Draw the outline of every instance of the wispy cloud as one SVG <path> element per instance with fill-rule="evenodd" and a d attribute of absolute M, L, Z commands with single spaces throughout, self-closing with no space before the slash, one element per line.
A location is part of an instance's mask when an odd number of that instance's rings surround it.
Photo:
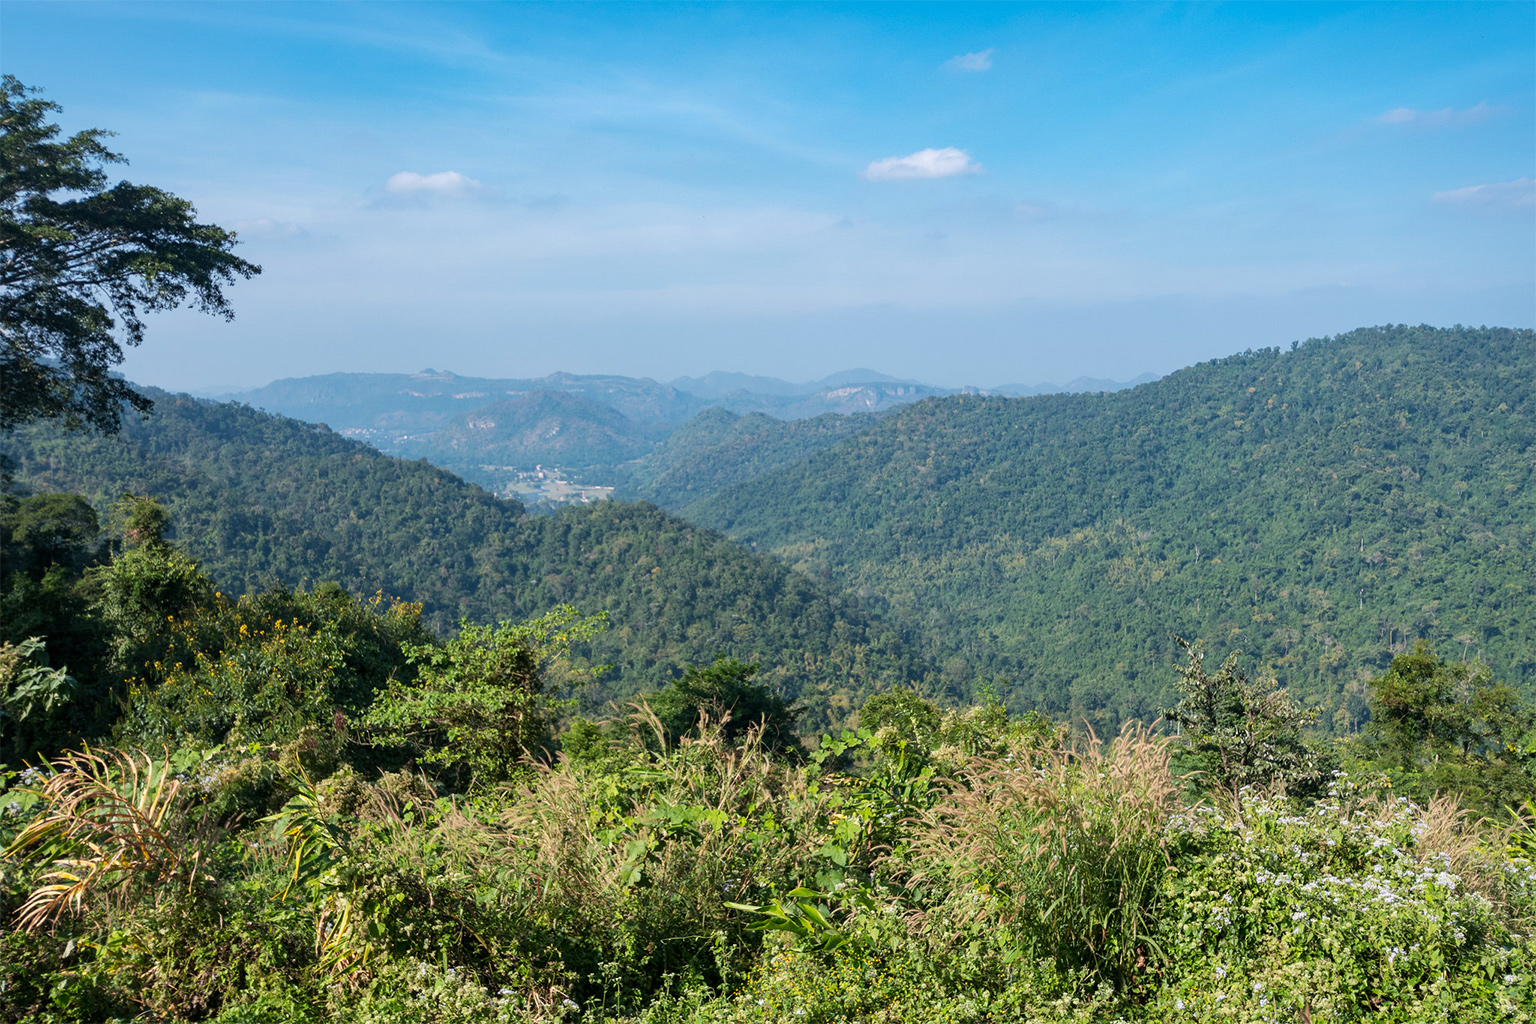
<path fill-rule="evenodd" d="M 1485 102 L 1480 102 L 1474 106 L 1461 111 L 1449 106 L 1438 110 L 1421 110 L 1405 107 L 1393 108 L 1374 118 L 1375 122 L 1384 125 L 1400 125 L 1432 128 L 1457 127 L 1481 122 L 1501 112 L 1503 108 L 1491 106 Z"/>
<path fill-rule="evenodd" d="M 952 58 L 943 65 L 946 69 L 962 72 L 983 72 L 991 69 L 993 65 L 992 60 L 994 48 L 989 48 L 982 51 L 958 55 Z"/>
<path fill-rule="evenodd" d="M 1490 183 L 1433 193 L 1432 199 L 1435 203 L 1489 211 L 1524 210 L 1536 209 L 1536 180 L 1528 176 L 1510 181 Z"/>
<path fill-rule="evenodd" d="M 891 181 L 941 178 L 982 171 L 980 165 L 974 162 L 967 152 L 951 147 L 938 149 L 928 148 L 906 156 L 889 157 L 874 161 L 868 165 L 863 173 L 865 178 L 871 181 Z"/>
<path fill-rule="evenodd" d="M 428 195 L 461 196 L 478 192 L 483 187 L 481 182 L 454 171 L 445 171 L 425 175 L 409 171 L 403 171 L 389 177 L 385 185 L 386 191 L 398 195 Z"/>

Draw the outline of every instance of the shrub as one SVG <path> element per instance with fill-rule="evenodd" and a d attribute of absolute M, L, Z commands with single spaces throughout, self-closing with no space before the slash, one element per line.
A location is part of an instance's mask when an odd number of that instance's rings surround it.
<path fill-rule="evenodd" d="M 901 862 L 917 901 L 925 909 L 933 943 L 980 939 L 1029 956 L 1051 958 L 1064 969 L 1083 967 L 1122 987 L 1134 981 L 1156 958 L 1154 914 L 1169 856 L 1163 827 L 1177 808 L 1178 786 L 1169 768 L 1170 744 L 1142 727 L 1127 725 L 1113 741 L 1104 745 L 1091 736 L 1045 751 L 1023 746 L 1001 760 L 976 759 L 958 774 L 946 793 L 922 816 Z"/>
<path fill-rule="evenodd" d="M 1251 679 L 1238 668 L 1240 652 L 1231 652 L 1214 674 L 1204 670 L 1204 649 L 1181 638 L 1175 638 L 1188 660 L 1179 670 L 1178 688 L 1184 696 L 1177 707 L 1164 711 L 1163 718 L 1181 727 L 1181 744 L 1175 760 L 1176 767 L 1200 788 L 1232 794 L 1245 787 L 1279 785 L 1303 793 L 1321 783 L 1327 758 L 1304 741 L 1301 731 L 1315 720 L 1316 712 L 1302 707 L 1273 679 Z"/>
<path fill-rule="evenodd" d="M 1531 868 L 1499 857 L 1477 867 L 1476 843 L 1458 827 L 1458 811 L 1446 802 L 1429 809 L 1358 786 L 1341 773 L 1315 807 L 1249 792 L 1227 812 L 1207 807 L 1182 814 L 1171 831 L 1183 851 L 1165 897 L 1157 932 L 1171 971 L 1154 1016 L 1172 1019 L 1429 1020 L 1531 1019 L 1505 1015 L 1515 1007 L 1532 1005 L 1536 941 L 1509 931 L 1485 887 L 1528 889 L 1536 880 Z"/>
<path fill-rule="evenodd" d="M 125 709 L 116 729 L 119 741 L 142 743 L 288 744 L 308 726 L 336 732 L 347 716 L 359 716 L 391 680 L 413 678 L 404 651 L 408 646 L 429 644 L 432 638 L 419 621 L 420 606 L 401 602 L 385 603 L 381 594 L 363 603 L 333 585 L 323 584 L 310 593 L 277 588 L 257 597 L 234 600 L 216 594 L 200 613 L 164 621 L 152 644 L 162 653 L 129 680 Z"/>
<path fill-rule="evenodd" d="M 459 635 L 444 644 L 412 644 L 403 649 L 418 675 L 414 682 L 392 679 L 367 713 L 364 724 L 380 742 L 412 745 L 423 763 L 439 765 L 458 785 L 491 785 L 511 778 L 521 761 L 545 734 L 560 703 L 545 694 L 547 677 L 561 666 L 573 644 L 588 640 L 606 627 L 604 615 L 584 617 L 568 604 L 524 623 L 503 622 L 497 628 L 463 623 Z"/>

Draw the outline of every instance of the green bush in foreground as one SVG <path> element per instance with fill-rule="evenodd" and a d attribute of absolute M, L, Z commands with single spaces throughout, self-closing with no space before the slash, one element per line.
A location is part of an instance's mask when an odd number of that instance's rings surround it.
<path fill-rule="evenodd" d="M 947 712 L 912 692 L 892 689 L 866 704 L 862 724 L 805 750 L 789 738 L 797 706 L 754 679 L 754 666 L 726 659 L 695 669 L 624 716 L 552 733 L 563 704 L 548 692 L 572 640 L 600 626 L 572 609 L 441 640 L 422 629 L 416 606 L 359 600 L 325 584 L 232 601 L 212 592 L 158 621 L 124 616 L 112 642 L 141 660 L 120 704 L 115 748 L 57 753 L 21 773 L 0 767 L 0 1019 L 262 1022 L 819 1022 L 1530 1021 L 1536 997 L 1536 810 L 1523 735 L 1530 713 L 1475 666 L 1443 664 L 1427 649 L 1402 657 L 1370 691 L 1408 726 L 1351 743 L 1339 753 L 1353 774 L 1319 771 L 1327 757 L 1302 743 L 1294 707 L 1268 684 L 1247 684 L 1231 659 L 1213 676 L 1191 661 L 1183 738 L 1132 725 L 1106 741 L 1075 735 L 1040 714 L 1012 717 L 999 700 Z M 1500 782 L 1424 797 L 1431 781 L 1472 779 L 1483 765 L 1498 765 Z"/>
<path fill-rule="evenodd" d="M 1230 801 L 1187 807 L 1168 765 L 1172 740 L 1133 731 L 1102 745 L 992 716 L 988 750 L 968 754 L 952 738 L 975 730 L 978 712 L 948 713 L 925 738 L 896 740 L 883 729 L 826 741 L 841 753 L 804 762 L 770 756 L 752 734 L 735 742 L 715 723 L 671 746 L 636 737 L 620 758 L 529 766 L 513 784 L 447 797 L 410 772 L 367 775 L 344 765 L 318 784 L 288 776 L 295 798 L 267 822 L 210 820 L 220 784 L 202 762 L 168 760 L 156 770 L 187 775 L 163 827 L 194 875 L 165 876 L 126 864 L 51 929 L 6 932 L 0 1016 L 49 1022 L 119 1019 L 250 1021 L 1163 1021 L 1522 1021 L 1532 1019 L 1536 878 L 1521 841 L 1472 823 L 1448 801 L 1422 806 L 1341 774 L 1315 804 L 1248 790 Z M 13 839 L 40 815 L 82 813 L 35 794 L 77 767 L 63 760 L 11 785 L 4 801 L 4 912 L 12 916 L 29 892 L 82 856 L 65 845 L 21 848 Z"/>

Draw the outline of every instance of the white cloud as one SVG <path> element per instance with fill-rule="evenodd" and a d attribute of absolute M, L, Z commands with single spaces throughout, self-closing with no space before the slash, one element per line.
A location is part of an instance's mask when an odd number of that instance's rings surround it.
<path fill-rule="evenodd" d="M 865 178 L 872 181 L 889 181 L 941 178 L 982 171 L 980 165 L 975 163 L 966 152 L 952 147 L 939 149 L 928 148 L 906 156 L 884 158 L 870 163 L 863 173 Z"/>
<path fill-rule="evenodd" d="M 1500 112 L 1502 108 L 1490 106 L 1484 101 L 1474 106 L 1460 111 L 1450 106 L 1439 110 L 1420 110 L 1404 107 L 1395 108 L 1387 111 L 1374 119 L 1377 123 L 1387 125 L 1415 125 L 1425 127 L 1456 127 L 1481 122 Z"/>
<path fill-rule="evenodd" d="M 1432 200 L 1437 203 L 1488 210 L 1500 210 L 1509 209 L 1520 210 L 1536 208 L 1536 180 L 1528 176 L 1510 181 L 1484 184 L 1433 193 Z"/>
<path fill-rule="evenodd" d="M 481 182 L 454 171 L 446 171 L 423 175 L 415 172 L 405 171 L 392 175 L 386 182 L 386 190 L 395 194 L 463 195 L 478 191 L 483 187 Z"/>
<path fill-rule="evenodd" d="M 992 47 L 982 51 L 955 56 L 944 64 L 945 68 L 956 71 L 967 72 L 983 72 L 992 69 L 992 55 L 995 51 Z"/>

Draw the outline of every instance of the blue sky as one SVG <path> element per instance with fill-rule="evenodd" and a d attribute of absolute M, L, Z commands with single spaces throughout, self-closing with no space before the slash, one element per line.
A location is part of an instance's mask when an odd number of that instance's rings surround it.
<path fill-rule="evenodd" d="M 808 380 L 855 364 L 948 385 L 1134 376 L 1236 351 L 1388 321 L 1536 326 L 1536 4 L 963 5 L 37 4 L 8 0 L 0 12 L 0 66 L 63 105 L 64 128 L 110 127 L 131 165 L 120 173 L 190 198 L 205 218 L 236 229 L 264 275 L 234 288 L 235 324 L 184 314 L 158 317 L 125 368 L 133 378 L 169 387 L 205 388 L 337 370 L 453 369 L 463 374 L 529 376 L 560 370 L 670 377 L 724 368 Z"/>

